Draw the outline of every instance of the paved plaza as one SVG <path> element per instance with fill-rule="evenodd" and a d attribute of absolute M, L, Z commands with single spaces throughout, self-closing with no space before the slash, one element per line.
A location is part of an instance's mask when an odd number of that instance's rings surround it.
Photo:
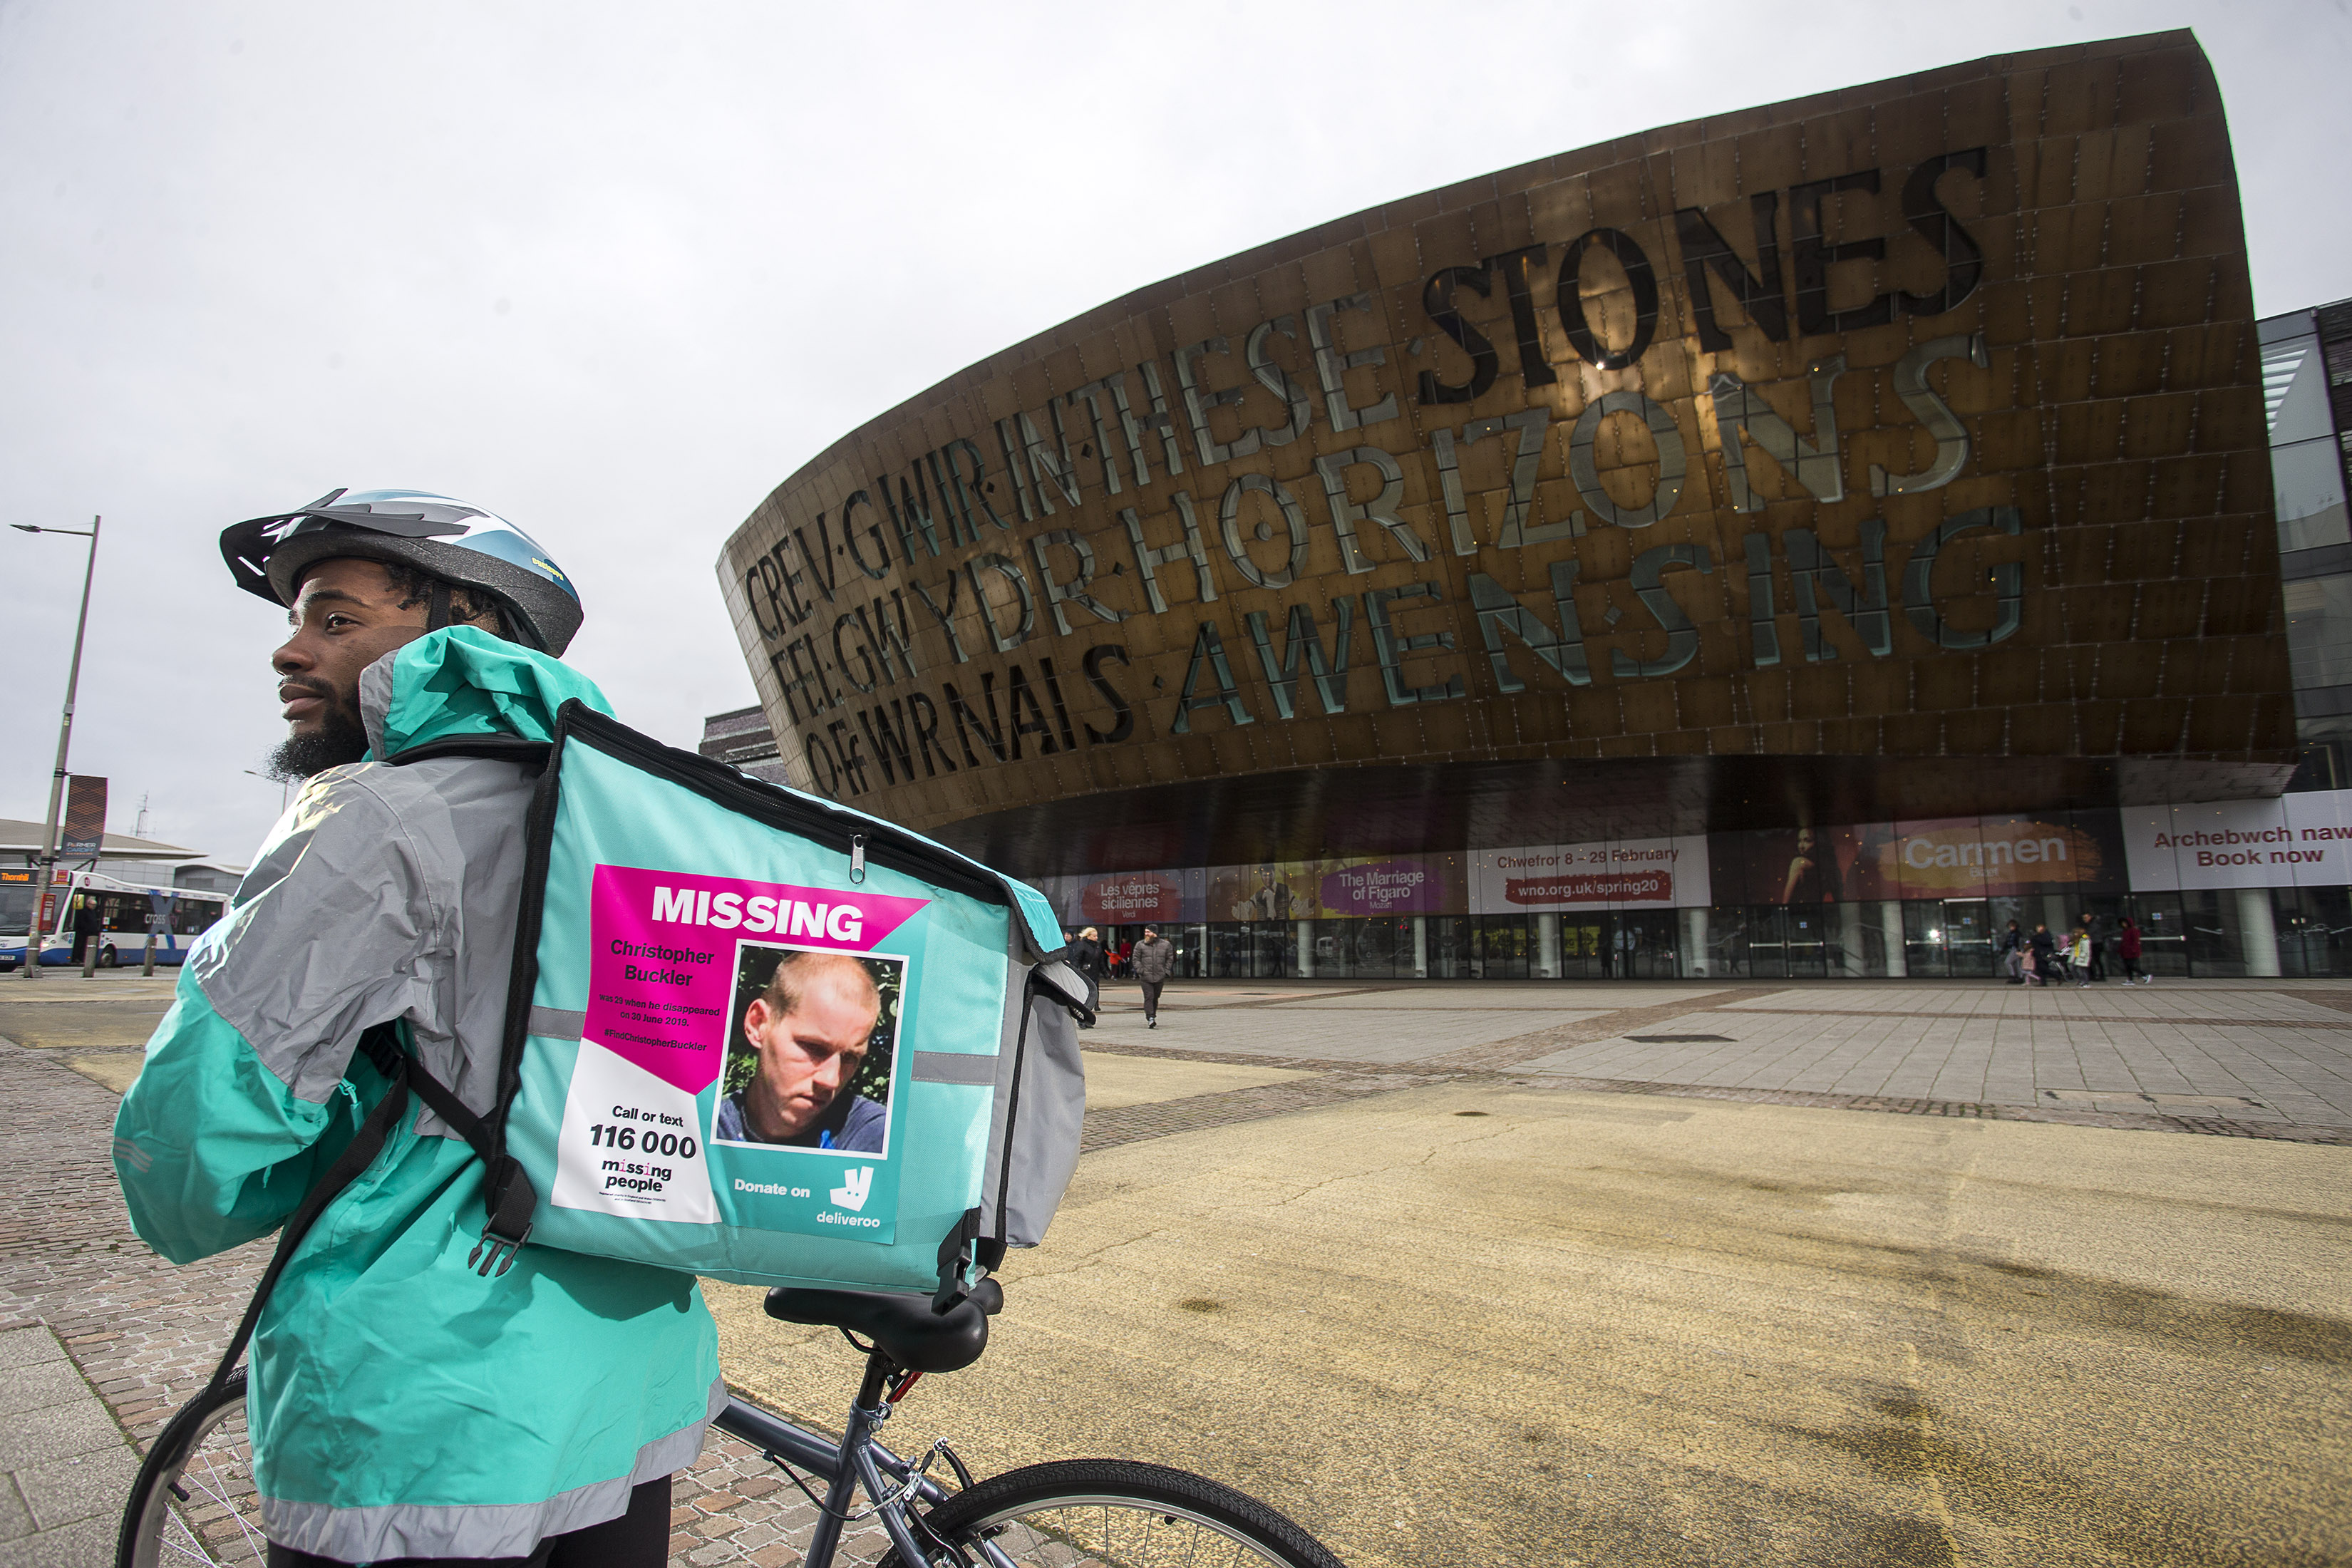
<path fill-rule="evenodd" d="M 1049 1245 L 1007 1268 L 1010 1306 L 986 1361 L 918 1393 L 903 1440 L 947 1434 L 982 1471 L 1060 1454 L 1123 1453 L 1200 1469 L 1265 1496 L 1322 1533 L 1349 1563 L 2178 1563 L 2352 1560 L 2352 988 L 2275 981 L 2031 991 L 1994 984 L 1378 984 L 1180 982 L 1148 1030 L 1135 989 L 1112 984 L 1089 1045 L 1088 1151 Z M 112 1106 L 171 991 L 165 977 L 0 982 L 0 1567 L 105 1563 L 134 1450 L 202 1383 L 264 1255 L 259 1247 L 174 1270 L 129 1234 L 105 1154 Z M 813 1511 L 760 1458 L 716 1436 L 677 1489 L 674 1563 L 794 1563 Z M 854 1362 L 828 1334 L 772 1323 L 743 1288 L 709 1286 L 732 1378 L 763 1403 L 833 1426 L 854 1383 Z"/>

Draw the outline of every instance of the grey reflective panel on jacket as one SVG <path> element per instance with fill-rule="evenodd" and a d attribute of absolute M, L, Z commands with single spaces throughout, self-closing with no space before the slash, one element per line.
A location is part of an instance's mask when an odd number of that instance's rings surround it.
<path fill-rule="evenodd" d="M 982 1233 L 1016 1248 L 1038 1246 L 1075 1171 L 1086 1112 L 1084 1070 L 1076 1020 L 1055 996 L 1056 992 L 1083 1001 L 1086 982 L 1058 961 L 1035 969 L 1034 995 L 1024 1003 L 1031 985 L 1009 984 L 997 1068 L 997 1083 L 981 1202 Z M 1025 1040 L 1018 1038 L 1025 1012 Z M 998 1225 L 1000 1204 L 1005 1219 L 1001 1230 Z M 1007 1117 L 1011 1117 L 1009 1164 Z"/>
<path fill-rule="evenodd" d="M 447 758 L 395 768 L 370 762 L 324 772 L 308 784 L 235 894 L 224 939 L 191 957 L 208 1002 L 299 1098 L 323 1104 L 343 1077 L 361 1032 L 373 1023 L 406 1018 L 422 1064 L 478 1113 L 488 1110 L 494 1097 L 525 851 L 522 826 L 534 782 L 517 763 Z M 390 655 L 366 670 L 361 684 L 362 714 L 376 745 L 389 693 Z M 419 1131 L 457 1136 L 427 1111 Z"/>

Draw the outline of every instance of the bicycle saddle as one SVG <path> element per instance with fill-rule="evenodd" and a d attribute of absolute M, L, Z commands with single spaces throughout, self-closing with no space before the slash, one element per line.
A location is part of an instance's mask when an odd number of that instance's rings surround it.
<path fill-rule="evenodd" d="M 960 1370 L 977 1361 L 986 1347 L 990 1316 L 1002 1308 L 1003 1295 L 997 1281 L 987 1279 L 945 1314 L 935 1314 L 928 1296 L 781 1287 L 769 1290 L 764 1310 L 772 1318 L 795 1323 L 837 1327 L 871 1339 L 895 1362 L 911 1371 L 937 1373 Z"/>

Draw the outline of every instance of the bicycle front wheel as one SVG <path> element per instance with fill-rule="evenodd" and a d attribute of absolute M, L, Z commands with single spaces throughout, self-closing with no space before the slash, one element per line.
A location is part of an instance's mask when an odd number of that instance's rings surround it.
<path fill-rule="evenodd" d="M 1255 1563 L 1282 1568 L 1344 1568 L 1338 1558 L 1293 1521 L 1260 1501 L 1204 1478 L 1163 1467 L 1126 1461 L 1086 1459 L 1037 1464 L 989 1479 L 940 1504 L 918 1526 L 938 1541 L 929 1568 L 957 1568 L 1007 1561 L 1022 1568 L 1242 1568 Z M 894 1552 L 883 1568 L 903 1568 Z"/>
<path fill-rule="evenodd" d="M 129 1499 L 118 1540 L 117 1568 L 158 1568 L 162 1565 L 258 1565 L 267 1554 L 246 1426 L 246 1375 L 240 1370 L 217 1389 L 183 1407 L 161 1433 L 142 1462 Z"/>

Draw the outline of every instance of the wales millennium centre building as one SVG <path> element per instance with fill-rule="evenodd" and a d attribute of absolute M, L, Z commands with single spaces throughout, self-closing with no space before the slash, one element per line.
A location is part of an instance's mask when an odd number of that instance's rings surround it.
<path fill-rule="evenodd" d="M 1989 975 L 1999 931 L 2135 914 L 2156 973 L 2292 974 L 2351 971 L 2352 792 L 2335 789 L 2352 708 L 2352 572 L 2337 395 L 2352 392 L 2352 325 L 2326 310 L 2257 322 L 2222 98 L 2196 40 L 2179 32 L 1990 59 L 1655 130 L 1388 203 L 1140 289 L 967 368 L 849 432 L 779 486 L 726 542 L 719 574 L 761 701 L 734 726 L 774 740 L 751 770 L 905 824 L 1034 881 L 1075 924 L 1173 935 L 1186 973 L 1215 978 Z"/>

